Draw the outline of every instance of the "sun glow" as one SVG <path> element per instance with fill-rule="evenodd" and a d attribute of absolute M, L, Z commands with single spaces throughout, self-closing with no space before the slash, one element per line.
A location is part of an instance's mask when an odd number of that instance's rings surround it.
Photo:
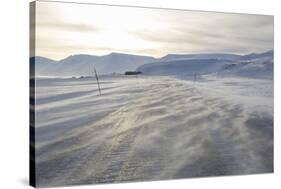
<path fill-rule="evenodd" d="M 156 9 L 112 6 L 79 4 L 51 2 L 37 1 L 36 8 L 36 56 L 45 56 L 55 59 L 61 59 L 73 54 L 87 54 L 102 55 L 114 52 L 119 52 L 146 55 L 157 57 L 172 53 L 224 52 L 243 53 L 273 49 L 273 17 L 268 16 L 230 14 L 188 11 Z M 259 32 L 254 31 L 258 26 Z"/>

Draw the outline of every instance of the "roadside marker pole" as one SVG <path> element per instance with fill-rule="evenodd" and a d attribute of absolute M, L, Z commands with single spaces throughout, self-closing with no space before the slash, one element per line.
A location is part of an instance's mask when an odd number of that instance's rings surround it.
<path fill-rule="evenodd" d="M 94 68 L 95 75 L 97 82 L 98 88 L 100 96 L 101 96 L 101 91 L 100 87 L 99 80 L 95 67 Z"/>
<path fill-rule="evenodd" d="M 194 75 L 193 86 L 193 88 L 195 88 L 196 78 L 196 72 Z"/>

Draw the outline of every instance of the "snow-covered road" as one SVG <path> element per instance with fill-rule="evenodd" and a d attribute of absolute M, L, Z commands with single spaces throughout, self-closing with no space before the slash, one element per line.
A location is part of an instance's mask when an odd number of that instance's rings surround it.
<path fill-rule="evenodd" d="M 96 83 L 93 78 L 83 79 L 36 79 L 36 90 L 36 171 L 38 186 L 55 186 L 81 184 L 138 181 L 207 176 L 246 174 L 273 172 L 273 80 L 267 80 L 232 78 L 215 78 L 211 77 L 199 80 L 194 86 L 192 81 L 176 79 L 171 77 L 126 76 L 108 76 L 101 79 L 102 96 L 99 96 Z"/>

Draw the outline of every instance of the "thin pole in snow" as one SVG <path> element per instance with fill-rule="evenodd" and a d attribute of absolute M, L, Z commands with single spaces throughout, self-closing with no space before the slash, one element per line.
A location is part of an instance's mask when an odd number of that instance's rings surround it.
<path fill-rule="evenodd" d="M 196 73 L 194 73 L 193 86 L 195 89 L 196 77 Z"/>
<path fill-rule="evenodd" d="M 99 81 L 98 75 L 96 71 L 95 66 L 94 69 L 95 75 L 97 82 L 98 88 L 100 96 L 101 96 L 101 91 Z"/>

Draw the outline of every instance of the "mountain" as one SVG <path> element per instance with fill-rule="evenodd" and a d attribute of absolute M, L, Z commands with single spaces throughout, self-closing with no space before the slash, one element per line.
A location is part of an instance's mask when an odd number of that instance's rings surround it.
<path fill-rule="evenodd" d="M 36 72 L 36 74 L 38 73 L 42 73 L 47 72 L 48 69 L 56 65 L 57 61 L 47 58 L 39 56 L 34 57 L 30 58 L 30 73 L 33 77 Z M 36 67 L 36 71 L 35 69 Z M 34 72 L 35 70 L 35 73 Z"/>
<path fill-rule="evenodd" d="M 138 67 L 146 63 L 157 61 L 155 58 L 147 56 L 142 56 L 125 54 L 117 53 L 113 53 L 104 56 L 82 55 L 73 55 L 59 61 L 55 61 L 47 58 L 39 57 L 31 58 L 31 67 L 33 62 L 34 62 L 36 74 L 38 76 L 75 76 L 88 75 L 92 75 L 93 71 L 94 65 L 99 74 L 123 73 L 126 71 L 134 70 Z"/>
<path fill-rule="evenodd" d="M 273 79 L 274 57 L 274 52 L 272 51 L 266 51 L 268 52 L 260 53 L 254 53 L 247 55 L 241 57 L 240 60 L 226 65 L 219 71 L 218 75 L 221 76 L 236 76 L 254 78 Z"/>
<path fill-rule="evenodd" d="M 39 56 L 35 56 L 37 57 L 32 57 L 30 60 L 30 61 L 35 63 L 36 61 L 36 64 L 47 64 L 51 63 L 52 64 L 57 62 L 57 61 L 47 58 Z"/>
<path fill-rule="evenodd" d="M 204 54 L 169 54 L 159 59 L 147 56 L 142 56 L 118 53 L 113 53 L 103 56 L 85 55 L 83 54 L 70 56 L 64 59 L 57 61 L 42 57 L 34 57 L 30 59 L 31 67 L 35 65 L 36 76 L 82 76 L 93 75 L 93 69 L 94 65 L 99 74 L 123 73 L 127 71 L 140 71 L 144 74 L 149 75 L 191 75 L 195 73 L 198 74 L 216 73 L 221 76 L 235 76 L 273 78 L 273 50 L 262 53 L 253 53 L 246 55 L 239 55 L 222 53 Z"/>
<path fill-rule="evenodd" d="M 263 53 L 254 53 L 247 55 L 242 56 L 238 55 L 224 54 L 208 54 L 186 55 L 168 55 L 162 58 L 162 63 L 161 61 L 155 64 L 151 64 L 151 63 L 140 66 L 137 70 L 147 75 L 171 75 L 184 76 L 191 75 L 195 74 L 200 75 L 212 73 L 215 73 L 219 76 L 235 76 L 255 78 L 260 78 L 273 79 L 273 51 L 268 51 Z"/>
<path fill-rule="evenodd" d="M 240 57 L 240 60 L 251 60 L 261 58 L 273 58 L 274 54 L 273 50 L 269 50 L 271 51 L 268 51 L 260 53 L 253 53 L 246 55 Z"/>
<path fill-rule="evenodd" d="M 237 60 L 241 58 L 241 55 L 232 54 L 222 53 L 204 53 L 202 54 L 169 54 L 161 58 L 159 61 L 165 61 L 178 60 L 195 59 L 202 59 L 200 60 L 207 59 L 212 59 L 229 60 Z"/>
<path fill-rule="evenodd" d="M 145 64 L 139 67 L 137 70 L 147 75 L 182 75 L 201 74 L 205 74 L 215 72 L 221 68 L 224 65 L 229 62 L 231 62 L 229 60 L 211 59 L 193 59 L 177 60 L 178 59 L 169 61 L 150 64 Z"/>

